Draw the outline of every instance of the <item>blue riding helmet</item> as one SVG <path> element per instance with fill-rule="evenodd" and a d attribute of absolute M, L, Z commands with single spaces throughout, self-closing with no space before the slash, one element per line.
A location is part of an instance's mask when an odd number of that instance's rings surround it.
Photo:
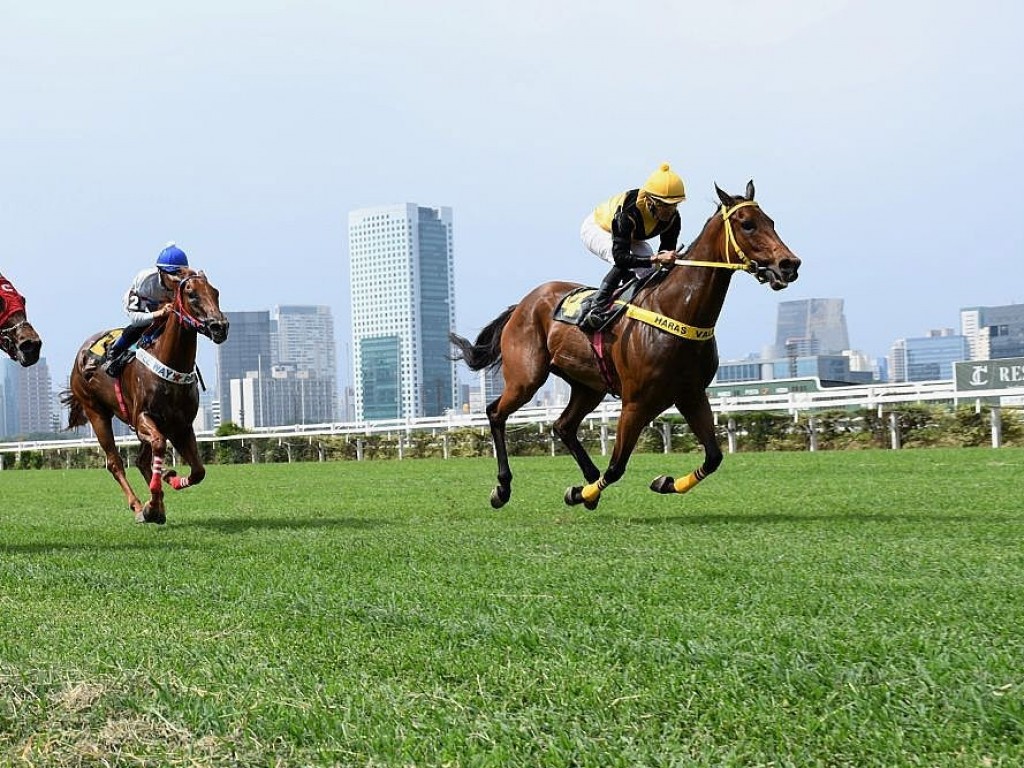
<path fill-rule="evenodd" d="M 189 266 L 188 259 L 185 253 L 172 242 L 167 245 L 160 253 L 155 264 L 161 271 L 171 273 L 176 273 L 182 268 L 186 268 Z"/>

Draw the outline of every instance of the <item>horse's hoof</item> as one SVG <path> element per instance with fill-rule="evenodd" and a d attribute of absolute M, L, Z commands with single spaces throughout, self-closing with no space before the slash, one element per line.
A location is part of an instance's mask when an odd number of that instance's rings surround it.
<path fill-rule="evenodd" d="M 511 489 L 500 486 L 496 486 L 493 490 L 490 496 L 490 503 L 493 509 L 498 509 L 504 506 L 510 498 L 511 494 Z"/>
<path fill-rule="evenodd" d="M 596 509 L 600 499 L 600 496 L 592 501 L 586 501 L 582 495 L 582 486 L 571 486 L 566 491 L 564 498 L 565 503 L 569 506 L 576 506 L 582 504 L 588 510 L 592 511 Z"/>
<path fill-rule="evenodd" d="M 166 515 L 162 508 L 156 509 L 152 508 L 151 504 L 147 503 L 141 510 L 141 521 L 138 514 L 136 517 L 137 521 L 163 525 L 166 521 Z"/>
<path fill-rule="evenodd" d="M 675 493 L 674 478 L 667 476 L 659 476 L 652 481 L 650 485 L 650 490 L 663 494 L 668 494 Z"/>
<path fill-rule="evenodd" d="M 143 523 L 147 522 L 146 517 L 148 510 L 148 504 L 147 506 L 139 509 L 134 512 L 134 516 L 135 522 L 139 523 Z"/>

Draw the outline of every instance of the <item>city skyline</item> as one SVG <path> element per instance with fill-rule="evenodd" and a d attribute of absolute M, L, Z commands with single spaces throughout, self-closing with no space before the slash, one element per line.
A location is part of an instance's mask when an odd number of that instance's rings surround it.
<path fill-rule="evenodd" d="M 680 206 L 686 243 L 715 210 L 714 184 L 736 193 L 753 177 L 764 210 L 803 263 L 800 280 L 780 295 L 738 274 L 716 332 L 723 359 L 738 359 L 772 342 L 770 330 L 778 301 L 831 295 L 844 298 L 852 345 L 877 358 L 886 354 L 895 336 L 955 325 L 957 308 L 1024 302 L 1024 283 L 1003 276 L 1024 250 L 1024 232 L 1000 218 L 998 199 L 1024 166 L 1024 102 L 1016 98 L 1024 57 L 1015 37 L 1024 20 L 1022 4 L 824 0 L 763 4 L 727 0 L 714 5 L 643 2 L 627 15 L 571 0 L 553 7 L 532 0 L 498 6 L 477 3 L 299 4 L 271 1 L 122 6 L 56 2 L 8 4 L 1 27 L 5 119 L 0 127 L 5 150 L 0 267 L 25 296 L 56 386 L 66 377 L 79 344 L 91 333 L 125 323 L 120 299 L 135 273 L 152 262 L 165 242 L 174 239 L 220 290 L 225 312 L 290 303 L 331 306 L 338 340 L 350 338 L 345 213 L 369 205 L 416 199 L 453 208 L 459 220 L 454 271 L 457 332 L 470 338 L 504 308 L 547 279 L 598 283 L 606 267 L 578 242 L 579 221 L 600 201 L 639 184 L 663 161 L 682 173 L 689 199 Z M 671 51 L 654 78 L 639 78 L 619 61 L 647 61 L 654 51 Z M 622 91 L 649 110 L 627 117 L 609 109 Z M 201 363 L 215 358 L 210 344 L 200 343 Z"/>

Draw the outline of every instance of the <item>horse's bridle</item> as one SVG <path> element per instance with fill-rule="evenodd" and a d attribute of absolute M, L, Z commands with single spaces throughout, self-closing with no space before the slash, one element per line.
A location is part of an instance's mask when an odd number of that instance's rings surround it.
<path fill-rule="evenodd" d="M 9 302 L 0 299 L 0 348 L 11 357 L 16 357 L 17 348 L 16 350 L 15 336 L 18 330 L 24 326 L 28 325 L 27 317 L 19 322 L 7 327 L 2 327 L 13 314 L 23 308 L 22 304 L 16 302 L 12 308 Z"/>
<path fill-rule="evenodd" d="M 9 327 L 0 328 L 0 349 L 11 357 L 16 357 L 17 351 L 15 335 L 19 329 L 28 324 L 27 318 Z"/>
<path fill-rule="evenodd" d="M 196 278 L 204 276 L 204 272 L 199 272 L 185 277 L 180 280 L 176 288 L 175 300 L 172 305 L 172 311 L 177 317 L 182 324 L 199 332 L 207 334 L 208 330 L 209 320 L 201 320 L 193 315 L 187 308 L 184 299 L 184 287 L 190 281 Z"/>
<path fill-rule="evenodd" d="M 768 268 L 757 264 L 747 256 L 739 246 L 732 227 L 731 218 L 736 211 L 746 207 L 760 207 L 754 200 L 746 200 L 727 208 L 723 203 L 720 209 L 725 231 L 724 250 L 724 262 L 716 262 L 698 261 L 683 259 L 677 259 L 675 263 L 682 266 L 698 266 L 746 271 L 754 275 L 759 282 L 763 283 L 768 281 Z M 738 261 L 732 261 L 730 254 L 730 247 L 735 254 Z"/>

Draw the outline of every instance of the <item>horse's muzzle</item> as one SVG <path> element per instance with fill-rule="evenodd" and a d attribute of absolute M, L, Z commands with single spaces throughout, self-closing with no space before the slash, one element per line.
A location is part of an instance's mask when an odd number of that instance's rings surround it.
<path fill-rule="evenodd" d="M 17 360 L 21 366 L 28 367 L 33 365 L 38 362 L 40 355 L 42 343 L 40 339 L 21 341 L 17 346 Z"/>
<path fill-rule="evenodd" d="M 206 330 L 209 337 L 215 344 L 220 344 L 227 340 L 230 323 L 226 320 L 221 321 L 211 321 L 207 323 Z"/>

